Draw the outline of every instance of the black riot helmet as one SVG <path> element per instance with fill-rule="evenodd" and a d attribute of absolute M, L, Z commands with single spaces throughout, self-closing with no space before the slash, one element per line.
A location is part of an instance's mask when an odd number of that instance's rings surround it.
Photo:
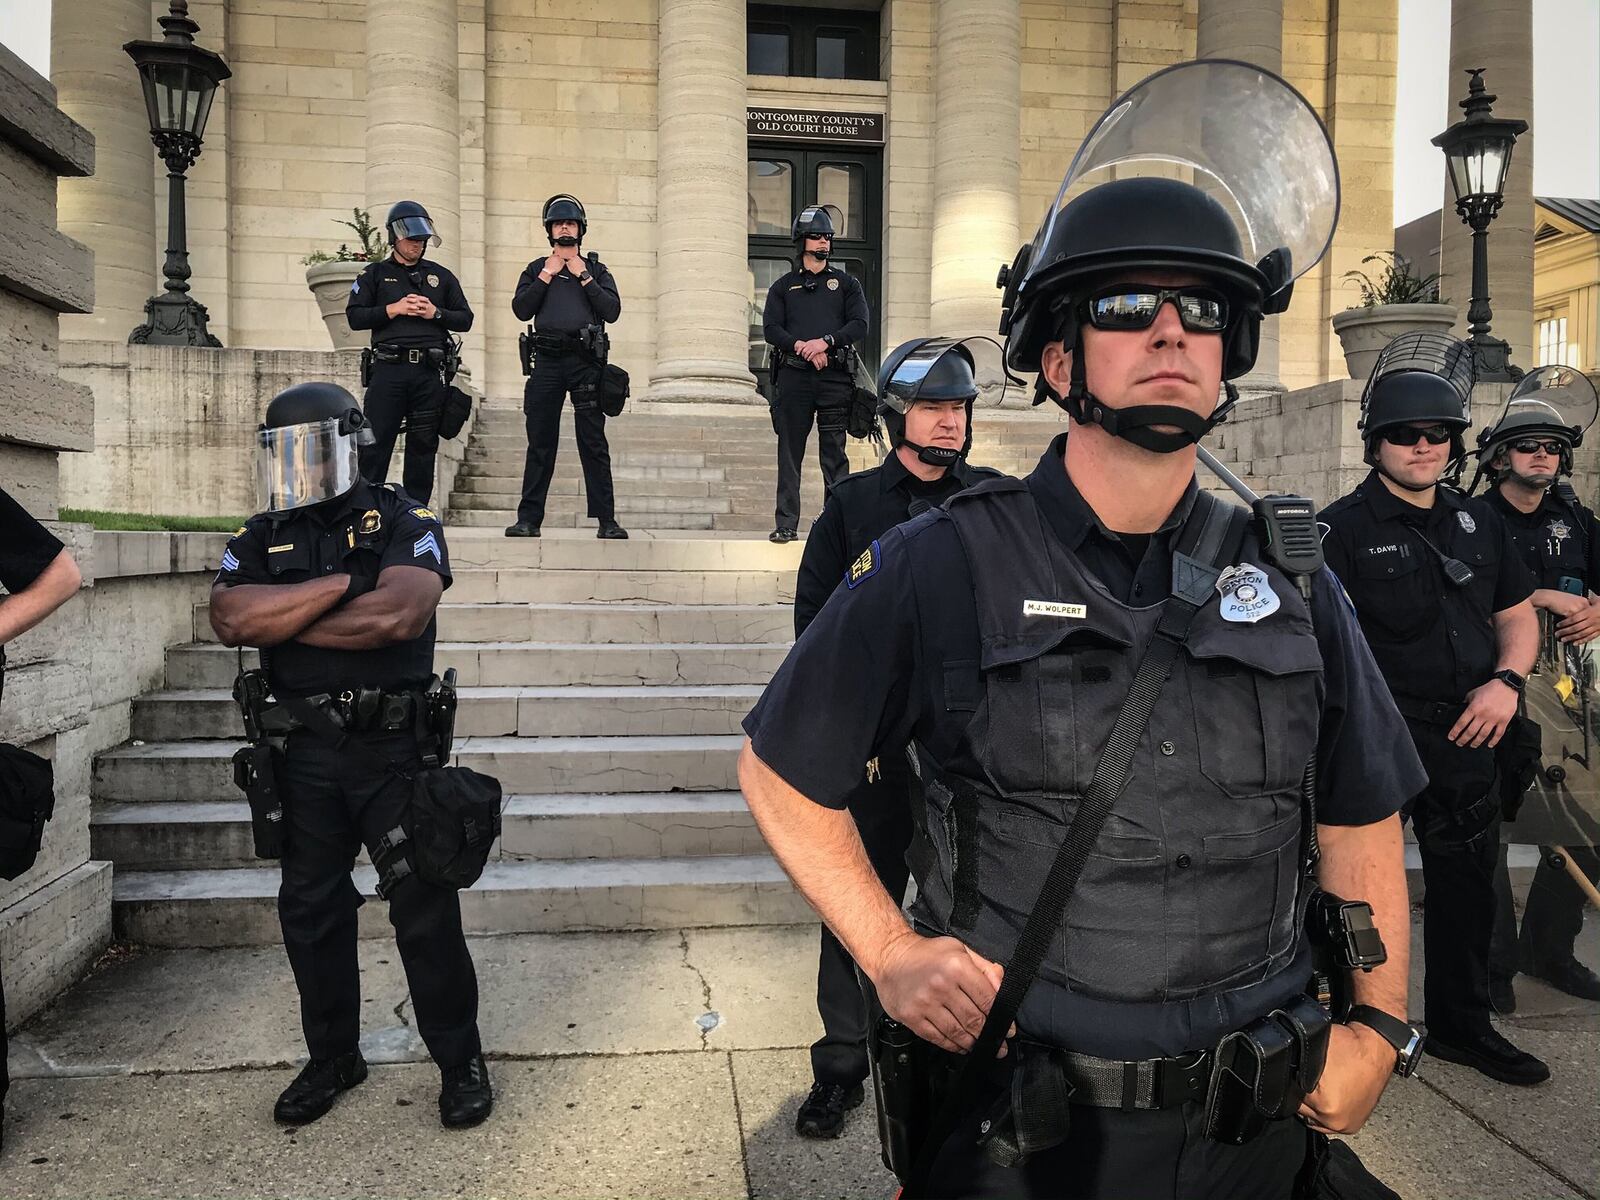
<path fill-rule="evenodd" d="M 392 244 L 407 238 L 424 239 L 432 246 L 438 246 L 441 240 L 426 209 L 421 203 L 410 200 L 402 200 L 392 206 L 386 219 L 386 228 Z"/>
<path fill-rule="evenodd" d="M 1522 438 L 1550 439 L 1561 443 L 1558 474 L 1571 474 L 1573 467 L 1572 451 L 1581 444 L 1584 435 L 1600 412 L 1600 399 L 1592 382 L 1581 372 L 1569 366 L 1547 365 L 1528 373 L 1512 391 L 1497 421 L 1480 432 L 1477 441 L 1477 466 L 1471 490 L 1475 489 L 1480 478 L 1486 474 L 1495 483 L 1507 465 L 1503 459 L 1496 464 L 1502 450 Z"/>
<path fill-rule="evenodd" d="M 1464 455 L 1463 434 L 1470 424 L 1470 398 L 1477 374 L 1471 345 L 1442 333 L 1421 331 L 1403 334 L 1392 341 L 1380 353 L 1363 391 L 1358 429 L 1363 435 L 1366 461 L 1398 485 L 1412 491 L 1426 491 L 1432 484 L 1418 488 L 1383 473 L 1376 454 L 1377 441 L 1386 430 L 1414 422 L 1432 422 L 1451 430 L 1451 461 L 1458 463 Z"/>
<path fill-rule="evenodd" d="M 1052 397 L 1079 423 L 1092 423 L 1147 449 L 1165 453 L 1193 444 L 1227 415 L 1238 397 L 1233 387 L 1208 419 L 1173 404 L 1112 408 L 1087 391 L 1082 335 L 1091 296 L 1101 287 L 1143 282 L 1140 275 L 1178 273 L 1195 276 L 1224 300 L 1223 380 L 1244 376 L 1255 363 L 1262 317 L 1286 310 L 1295 278 L 1319 262 L 1331 241 L 1339 206 L 1338 172 L 1327 130 L 1305 99 L 1279 76 L 1251 64 L 1208 58 L 1159 71 L 1120 97 L 1095 125 L 1080 147 L 1035 237 L 999 275 L 1004 294 L 1000 332 L 1006 336 L 1007 364 L 1018 370 L 1039 371 L 1044 347 L 1059 339 L 1072 354 L 1072 382 L 1065 397 L 1053 395 L 1041 377 L 1035 404 Z M 1175 425 L 1181 432 L 1159 432 L 1156 425 Z"/>
<path fill-rule="evenodd" d="M 831 205 L 809 205 L 794 220 L 791 232 L 792 240 L 796 243 L 797 253 L 802 257 L 807 254 L 819 262 L 826 262 L 829 257 L 832 240 L 836 235 L 834 216 L 838 211 Z M 805 250 L 805 240 L 809 237 L 825 237 L 829 239 L 829 247 L 821 250 Z"/>
<path fill-rule="evenodd" d="M 263 510 L 276 513 L 299 509 L 334 499 L 349 492 L 358 482 L 358 446 L 372 444 L 374 437 L 353 395 L 341 386 L 327 382 L 308 382 L 287 388 L 270 400 L 257 435 L 257 469 L 258 487 Z"/>
<path fill-rule="evenodd" d="M 587 232 L 587 218 L 584 208 L 576 198 L 568 194 L 558 194 L 549 198 L 544 205 L 541 219 L 550 245 L 580 245 Z M 576 239 L 569 237 L 558 239 L 551 233 L 553 224 L 558 221 L 576 221 L 580 230 Z"/>
<path fill-rule="evenodd" d="M 1021 382 L 1005 372 L 1001 345 L 990 337 L 961 338 L 932 337 L 913 339 L 895 348 L 885 359 L 878 376 L 879 413 L 889 431 L 891 447 L 910 445 L 922 463 L 948 468 L 965 456 L 972 445 L 974 405 L 981 399 L 986 406 L 998 405 L 1008 382 Z M 906 415 L 918 401 L 964 401 L 967 420 L 965 441 L 959 451 L 945 447 L 917 445 L 906 438 Z"/>

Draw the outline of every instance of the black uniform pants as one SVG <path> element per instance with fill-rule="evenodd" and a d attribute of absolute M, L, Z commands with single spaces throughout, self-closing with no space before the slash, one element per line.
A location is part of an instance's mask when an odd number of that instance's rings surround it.
<path fill-rule="evenodd" d="M 538 355 L 525 386 L 524 411 L 528 446 L 517 520 L 537 527 L 543 524 L 547 494 L 554 474 L 563 402 L 569 393 L 592 390 L 598 379 L 599 367 L 579 353 Z M 590 396 L 574 396 L 574 423 L 587 500 L 587 514 L 602 521 L 615 519 L 614 495 L 604 414 Z"/>
<path fill-rule="evenodd" d="M 439 441 L 439 422 L 447 390 L 438 367 L 427 362 L 420 364 L 375 362 L 362 406 L 372 428 L 374 443 L 359 449 L 359 467 L 362 477 L 375 485 L 386 481 L 394 446 L 404 420 L 406 427 L 403 479 L 404 490 L 422 505 L 430 503 Z"/>
<path fill-rule="evenodd" d="M 1424 1015 L 1429 1030 L 1445 1036 L 1470 1037 L 1490 1029 L 1489 950 L 1495 915 L 1495 874 L 1499 844 L 1500 810 L 1494 751 L 1486 746 L 1471 750 L 1449 743 L 1447 726 L 1408 719 L 1413 739 L 1430 782 L 1409 810 L 1419 847 L 1426 895 L 1423 928 L 1425 966 Z"/>
<path fill-rule="evenodd" d="M 816 1000 L 825 1035 L 811 1046 L 812 1075 L 817 1082 L 851 1086 L 865 1080 L 870 1072 L 866 1045 L 870 1010 L 853 959 L 826 925 L 822 926 Z M 904 897 L 909 874 L 906 854 L 913 835 L 912 788 L 917 783 L 902 752 L 880 756 L 881 777 L 856 787 L 847 803 L 878 879 L 897 902 Z"/>
<path fill-rule="evenodd" d="M 1519 933 L 1507 869 L 1505 846 L 1500 847 L 1496 875 L 1496 917 L 1491 952 L 1491 972 L 1506 979 L 1521 971 L 1537 973 L 1573 959 L 1575 943 L 1583 925 L 1586 896 L 1564 868 L 1551 863 L 1552 847 L 1543 846 L 1526 901 Z M 1600 860 L 1594 847 L 1566 846 L 1562 847 L 1575 865 L 1592 880 L 1600 874 Z"/>
<path fill-rule="evenodd" d="M 813 421 L 817 425 L 819 461 L 825 483 L 830 485 L 849 473 L 845 447 L 846 423 L 853 390 L 849 376 L 832 366 L 819 372 L 807 365 L 802 368 L 785 366 L 777 372 L 773 418 L 778 440 L 778 474 L 775 509 L 775 528 L 798 530 L 800 513 L 801 469 Z"/>
<path fill-rule="evenodd" d="M 978 1126 L 997 1098 L 998 1090 L 983 1097 L 945 1146 L 931 1173 L 930 1196 L 943 1198 L 1025 1200 L 1291 1200 L 1296 1177 L 1306 1163 L 1310 1131 L 1297 1119 L 1271 1122 L 1260 1136 L 1243 1146 L 1229 1146 L 1204 1135 L 1204 1106 L 1195 1102 L 1167 1110 L 1132 1111 L 1071 1105 L 1069 1135 L 1060 1146 L 1033 1155 L 1016 1169 L 996 1166 L 977 1145 Z"/>
<path fill-rule="evenodd" d="M 282 784 L 288 828 L 278 905 L 286 949 L 300 994 L 303 1029 L 312 1059 L 330 1058 L 356 1049 L 359 1041 L 360 985 L 357 953 L 357 911 L 363 901 L 350 876 L 360 845 L 370 848 L 399 823 L 411 786 L 395 775 L 383 773 L 354 748 L 339 749 L 303 729 L 289 735 Z M 458 1066 L 479 1052 L 477 981 L 463 933 L 458 892 L 412 878 L 402 881 L 388 899 L 388 913 L 408 982 L 417 1029 L 439 1067 Z M 360 743 L 393 762 L 412 766 L 419 761 L 412 733 L 353 734 Z"/>

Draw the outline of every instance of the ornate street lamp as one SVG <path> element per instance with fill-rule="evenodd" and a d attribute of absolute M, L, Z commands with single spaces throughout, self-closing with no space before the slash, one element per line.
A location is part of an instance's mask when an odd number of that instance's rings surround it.
<path fill-rule="evenodd" d="M 1483 68 L 1469 69 L 1470 83 L 1467 98 L 1459 103 L 1466 116 L 1431 141 L 1445 152 L 1458 215 L 1473 230 L 1472 292 L 1468 310 L 1469 331 L 1480 381 L 1516 381 L 1524 372 L 1510 364 L 1508 343 L 1489 336 L 1492 315 L 1488 292 L 1486 239 L 1488 227 L 1499 211 L 1515 141 L 1528 127 L 1527 121 L 1491 117 L 1491 105 L 1498 97 L 1488 93 L 1482 80 Z"/>
<path fill-rule="evenodd" d="M 188 295 L 190 270 L 186 238 L 185 173 L 200 155 L 206 121 L 218 85 L 232 75 L 222 56 L 193 44 L 199 25 L 188 15 L 187 0 L 171 0 L 169 14 L 158 18 L 166 37 L 161 41 L 135 40 L 123 45 L 139 71 L 153 143 L 168 169 L 169 195 L 168 240 L 164 265 L 166 292 L 146 301 L 147 322 L 130 333 L 131 343 L 220 347 L 221 342 L 207 331 L 208 309 Z"/>

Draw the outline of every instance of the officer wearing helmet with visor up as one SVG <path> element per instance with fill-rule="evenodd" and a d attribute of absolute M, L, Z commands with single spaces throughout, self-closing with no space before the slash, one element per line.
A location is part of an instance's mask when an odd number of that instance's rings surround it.
<path fill-rule="evenodd" d="M 831 206 L 811 205 L 796 217 L 791 230 L 798 254 L 796 268 L 777 279 L 768 290 L 763 313 L 764 338 L 772 347 L 772 420 L 778 440 L 778 473 L 775 503 L 775 527 L 768 540 L 785 544 L 798 538 L 802 465 L 813 422 L 817 429 L 819 461 L 825 485 L 830 487 L 849 473 L 845 442 L 852 391 L 851 361 L 856 343 L 867 334 L 870 315 L 864 290 L 857 278 L 829 263 L 836 231 Z"/>
<path fill-rule="evenodd" d="M 1322 258 L 1337 218 L 1337 172 L 1326 131 L 1304 99 L 1278 77 L 1252 65 L 1208 59 L 1160 71 L 1119 99 L 1086 138 L 1035 238 L 1003 276 L 1008 366 L 1040 372 L 1039 397 L 1061 403 L 1073 420 L 1026 479 L 987 480 L 883 536 L 803 634 L 748 719 L 739 772 L 749 806 L 774 853 L 871 982 L 888 1019 L 875 1026 L 881 1137 L 907 1196 L 1198 1197 L 1281 1199 L 1321 1166 L 1326 1133 L 1359 1129 L 1393 1073 L 1414 1071 L 1420 1038 L 1404 1021 L 1408 919 L 1398 808 L 1425 783 L 1413 751 L 1389 736 L 1398 718 L 1337 584 L 1324 570 L 1289 572 L 1249 514 L 1197 487 L 1195 443 L 1232 407 L 1231 384 L 1253 366 L 1261 317 L 1284 309 L 1294 278 Z M 909 741 L 915 753 L 929 847 L 909 921 L 875 876 L 845 804 L 864 759 Z M 1338 1025 L 1310 994 L 1313 955 L 1301 920 L 1315 887 L 1370 906 L 1388 961 L 1349 979 L 1354 1005 Z M 1185 166 L 1204 187 L 1169 177 Z"/>
<path fill-rule="evenodd" d="M 421 504 L 428 504 L 433 488 L 440 425 L 453 361 L 450 356 L 450 334 L 470 331 L 474 317 L 457 278 L 447 268 L 423 256 L 427 246 L 441 244 L 433 222 L 422 204 L 407 199 L 393 205 L 384 224 L 392 245 L 389 258 L 368 265 L 353 283 L 345 314 L 352 330 L 371 330 L 370 360 L 363 403 L 372 439 L 360 448 L 361 475 L 372 483 L 385 482 L 395 442 L 404 424 L 406 435 L 403 477 L 406 492 Z"/>
<path fill-rule="evenodd" d="M 878 375 L 879 414 L 888 428 L 891 450 L 881 465 L 846 477 L 834 485 L 805 543 L 795 589 L 795 631 L 800 637 L 835 591 L 842 589 L 850 566 L 894 526 L 939 504 L 963 489 L 1000 473 L 965 461 L 971 445 L 973 410 L 982 389 L 986 404 L 997 404 L 1006 380 L 997 341 L 981 338 L 919 338 L 897 347 L 885 360 Z M 822 926 L 817 988 L 818 1008 L 825 1034 L 810 1048 L 814 1083 L 796 1118 L 796 1131 L 806 1137 L 835 1138 L 842 1132 L 845 1112 L 864 1100 L 863 1081 L 868 1077 L 867 1038 L 868 1008 L 851 958 L 826 926 Z M 892 897 L 903 897 L 908 876 L 906 856 L 913 832 L 913 804 L 921 799 L 903 746 L 884 751 L 868 764 L 846 801 L 877 876 Z"/>
<path fill-rule="evenodd" d="M 1429 777 L 1427 787 L 1406 807 L 1420 850 L 1426 893 L 1423 928 L 1425 956 L 1424 1005 L 1429 1054 L 1476 1069 L 1503 1082 L 1528 1086 L 1549 1078 L 1546 1064 L 1512 1044 L 1491 1025 L 1489 957 L 1501 809 L 1496 750 L 1512 722 L 1538 647 L 1538 621 L 1530 599 L 1535 582 L 1494 508 L 1442 482 L 1452 465 L 1462 463 L 1475 370 L 1471 345 L 1442 334 L 1417 331 L 1397 337 L 1380 353 L 1363 393 L 1359 427 L 1372 471 L 1359 486 L 1323 510 L 1325 560 L 1342 581 Z"/>
<path fill-rule="evenodd" d="M 1539 860 L 1528 890 L 1519 930 L 1507 867 L 1507 847 L 1502 842 L 1496 874 L 1496 915 L 1490 950 L 1490 1001 L 1502 1016 L 1517 1010 L 1514 976 L 1523 973 L 1591 1006 L 1600 1000 L 1600 976 L 1577 947 L 1586 905 L 1585 880 L 1592 889 L 1600 869 L 1594 845 L 1600 826 L 1600 780 L 1596 776 L 1597 723 L 1593 642 L 1600 631 L 1600 524 L 1572 487 L 1573 457 L 1600 410 L 1594 385 L 1575 368 L 1551 364 L 1530 372 L 1514 389 L 1498 419 L 1479 434 L 1476 477 L 1490 481 L 1485 499 L 1500 517 L 1534 577 L 1533 605 L 1541 615 L 1540 655 L 1523 700 L 1526 715 L 1542 727 L 1540 751 L 1501 791 L 1505 840 L 1539 847 Z"/>
<path fill-rule="evenodd" d="M 413 788 L 407 776 L 449 744 L 437 718 L 433 672 L 437 605 L 452 580 L 444 531 L 436 515 L 397 487 L 371 484 L 358 473 L 358 449 L 371 435 L 351 394 L 332 383 L 304 383 L 280 392 L 269 404 L 258 437 L 258 476 L 264 511 L 250 518 L 227 545 L 210 597 L 210 623 L 223 645 L 260 647 L 262 671 L 242 671 L 236 687 L 248 730 L 270 725 L 285 737 L 260 774 L 275 773 L 282 844 L 260 855 L 283 860 L 278 905 L 285 946 L 298 990 L 309 1061 L 279 1098 L 273 1112 L 280 1124 L 306 1124 L 324 1116 L 341 1093 L 365 1081 L 368 1070 L 359 1047 L 361 1002 L 357 952 L 358 909 L 365 903 L 350 874 L 363 845 L 388 878 L 391 846 L 405 825 Z M 414 876 L 382 887 L 411 994 L 417 1030 L 441 1070 L 440 1119 L 448 1128 L 477 1124 L 489 1114 L 493 1100 L 477 1027 L 478 991 L 456 891 Z"/>
<path fill-rule="evenodd" d="M 615 279 L 596 254 L 582 255 L 582 242 L 589 228 L 585 210 L 574 197 L 560 193 L 545 202 L 541 219 L 552 251 L 546 259 L 530 263 L 519 279 L 511 307 L 519 320 L 533 322 L 533 330 L 524 338 L 526 383 L 524 401 L 527 448 L 517 520 L 504 531 L 508 537 L 541 537 L 547 493 L 553 479 L 563 403 L 570 393 L 589 516 L 598 519 L 598 538 L 621 541 L 629 536 L 616 520 L 614 492 L 600 393 L 603 362 L 595 347 L 608 345 L 603 327 L 618 320 L 622 306 Z"/>

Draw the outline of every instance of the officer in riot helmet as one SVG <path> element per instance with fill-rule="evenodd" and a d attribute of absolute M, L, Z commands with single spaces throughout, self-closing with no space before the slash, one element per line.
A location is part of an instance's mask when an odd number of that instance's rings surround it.
<path fill-rule="evenodd" d="M 973 408 L 981 393 L 974 366 L 982 361 L 989 403 L 1004 386 L 999 344 L 992 339 L 917 338 L 891 351 L 879 372 L 880 413 L 889 429 L 891 449 L 881 465 L 846 477 L 833 486 L 805 543 L 795 587 L 795 630 L 798 638 L 845 580 L 850 565 L 895 526 L 998 472 L 967 464 Z M 796 1118 L 796 1131 L 805 1137 L 832 1138 L 842 1133 L 845 1111 L 862 1103 L 868 1070 L 868 1007 L 851 958 L 827 927 L 822 928 L 816 999 L 825 1034 L 810 1048 L 814 1083 Z M 921 796 L 903 746 L 881 752 L 865 767 L 846 801 L 876 875 L 892 897 L 903 897 L 908 877 L 906 855 L 913 833 L 913 805 Z"/>
<path fill-rule="evenodd" d="M 392 206 L 384 225 L 392 247 L 388 258 L 368 265 L 353 283 L 345 314 L 352 329 L 371 331 L 371 347 L 363 353 L 364 408 L 372 437 L 361 449 L 361 472 L 371 483 L 385 482 L 396 440 L 404 425 L 406 437 L 403 478 L 406 491 L 421 504 L 429 503 L 433 487 L 441 417 L 455 360 L 451 334 L 469 331 L 475 318 L 455 275 L 423 254 L 428 246 L 441 244 L 432 220 L 421 203 L 405 199 Z"/>
<path fill-rule="evenodd" d="M 1343 583 L 1428 775 L 1428 785 L 1407 807 L 1421 855 L 1426 890 L 1424 1007 L 1429 1053 L 1516 1085 L 1536 1084 L 1549 1077 L 1546 1064 L 1515 1046 L 1492 1026 L 1488 984 L 1500 815 L 1496 750 L 1513 719 L 1537 650 L 1539 625 L 1530 599 L 1535 583 L 1494 507 L 1440 482 L 1463 457 L 1475 371 L 1471 346 L 1439 333 L 1410 333 L 1395 339 L 1380 354 L 1364 390 L 1359 426 L 1371 472 L 1359 486 L 1323 511 L 1325 560 Z"/>
<path fill-rule="evenodd" d="M 855 344 L 867 334 L 870 318 L 865 292 L 857 278 L 828 263 L 836 230 L 828 205 L 810 205 L 797 216 L 791 229 L 797 252 L 796 268 L 777 279 L 768 290 L 763 315 L 764 338 L 772 347 L 772 418 L 778 441 L 778 465 L 773 542 L 786 543 L 797 539 L 800 513 L 801 467 L 813 423 L 817 427 L 819 460 L 825 484 L 830 487 L 848 473 L 845 439 L 849 408 L 853 396 L 852 365 Z"/>
<path fill-rule="evenodd" d="M 332 383 L 291 386 L 271 400 L 258 435 L 257 465 L 262 507 L 228 543 L 210 597 L 210 623 L 223 645 L 261 647 L 261 672 L 243 672 L 236 687 L 248 730 L 271 726 L 285 738 L 267 768 L 281 797 L 282 876 L 278 905 L 285 946 L 297 986 L 309 1061 L 275 1103 L 274 1118 L 291 1126 L 316 1121 L 368 1074 L 359 1044 L 361 1003 L 357 954 L 358 910 L 365 900 L 350 875 L 362 846 L 371 854 L 408 981 L 418 1031 L 441 1072 L 440 1119 L 448 1128 L 477 1124 L 491 1112 L 492 1091 L 479 1040 L 477 983 L 463 931 L 457 892 L 413 876 L 414 858 L 404 842 L 412 791 L 409 775 L 448 754 L 448 716 L 439 706 L 433 671 L 437 605 L 452 580 L 444 531 L 437 516 L 398 487 L 370 483 L 358 471 L 358 454 L 372 431 L 351 394 Z M 260 792 L 248 789 L 254 814 Z"/>
<path fill-rule="evenodd" d="M 563 403 L 571 395 L 574 423 L 587 500 L 587 516 L 597 519 L 599 539 L 627 539 L 628 533 L 615 519 L 615 497 L 600 392 L 608 340 L 603 327 L 617 321 L 622 307 L 616 281 L 596 253 L 583 256 L 582 243 L 589 227 L 585 211 L 576 198 L 560 193 L 545 202 L 541 219 L 552 252 L 544 259 L 530 262 L 519 280 L 511 306 L 517 319 L 534 324 L 524 340 L 526 461 L 516 521 L 504 531 L 507 537 L 540 537 L 547 495 L 554 473 Z"/>
<path fill-rule="evenodd" d="M 1566 862 L 1591 881 L 1600 876 L 1600 858 L 1568 821 L 1549 819 L 1567 806 L 1544 804 L 1545 792 L 1564 788 L 1563 801 L 1586 795 L 1593 807 L 1593 791 L 1584 765 L 1589 755 L 1564 753 L 1567 741 L 1581 747 L 1584 724 L 1594 727 L 1593 662 L 1588 646 L 1600 633 L 1600 527 L 1567 480 L 1573 472 L 1573 455 L 1600 408 L 1593 384 L 1575 368 L 1551 364 L 1529 373 L 1513 391 L 1500 418 L 1478 435 L 1479 474 L 1491 483 L 1485 499 L 1506 524 L 1511 539 L 1534 576 L 1533 603 L 1545 626 L 1538 672 L 1558 686 L 1564 678 L 1572 690 L 1557 704 L 1527 705 L 1528 714 L 1547 723 L 1543 760 L 1560 764 L 1560 779 L 1544 777 L 1538 794 L 1515 798 L 1505 836 L 1520 842 L 1541 839 L 1540 860 L 1529 888 L 1519 933 L 1507 868 L 1506 846 L 1502 843 L 1496 874 L 1497 910 L 1490 952 L 1490 1000 L 1497 1013 L 1516 1011 L 1515 976 L 1521 972 L 1581 1000 L 1600 1001 L 1600 976 L 1574 952 L 1586 901 Z M 1535 761 L 1517 783 L 1542 775 Z"/>
<path fill-rule="evenodd" d="M 1035 238 L 1004 275 L 1008 365 L 1042 374 L 1040 397 L 1063 405 L 1073 420 L 1025 480 L 987 480 L 889 532 L 849 564 L 843 586 L 804 632 L 747 721 L 739 774 L 750 807 L 775 854 L 866 975 L 889 1019 L 876 1025 L 875 1085 L 888 1098 L 910 1063 L 924 1063 L 937 1117 L 921 1120 L 915 1100 L 879 1125 L 908 1200 L 931 1196 L 1284 1197 L 1325 1146 L 1319 1134 L 1360 1128 L 1392 1074 L 1414 1071 L 1420 1038 L 1404 1021 L 1408 917 L 1398 808 L 1425 783 L 1413 751 L 1387 735 L 1398 717 L 1335 581 L 1323 570 L 1290 571 L 1244 511 L 1198 488 L 1195 444 L 1225 408 L 1224 383 L 1251 369 L 1262 315 L 1283 310 L 1294 278 L 1322 258 L 1337 217 L 1337 175 L 1326 131 L 1305 101 L 1277 76 L 1249 65 L 1208 59 L 1159 72 L 1120 99 L 1089 134 Z M 910 923 L 876 877 L 845 807 L 864 760 L 909 742 L 924 794 Z M 1319 887 L 1370 907 L 1387 948 L 1349 981 L 1355 1003 L 1340 1025 L 1307 993 L 1314 971 L 1300 916 Z M 1174 161 L 1201 169 L 1235 205 L 1169 176 Z"/>

